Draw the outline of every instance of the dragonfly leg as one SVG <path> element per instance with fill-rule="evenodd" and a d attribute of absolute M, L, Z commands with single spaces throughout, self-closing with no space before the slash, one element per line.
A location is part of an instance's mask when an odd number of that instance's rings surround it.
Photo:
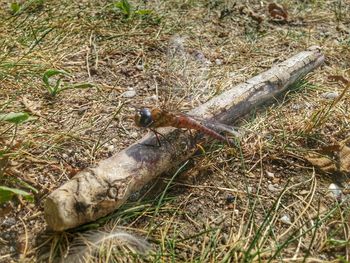
<path fill-rule="evenodd" d="M 161 145 L 160 137 L 162 137 L 165 141 L 171 145 L 171 142 L 167 139 L 165 135 L 161 133 L 154 129 L 149 129 L 155 134 L 159 148 Z"/>
<path fill-rule="evenodd" d="M 164 138 L 167 142 L 168 141 L 166 137 L 161 133 L 160 134 L 157 130 L 150 128 L 149 127 L 150 131 L 151 131 L 155 134 L 157 142 L 157 144 L 152 144 L 142 143 L 142 145 L 147 146 L 156 147 L 160 147 L 162 146 L 161 142 L 160 137 Z"/>
<path fill-rule="evenodd" d="M 190 141 L 193 146 L 195 143 L 195 136 L 192 131 L 191 129 L 187 129 L 187 131 L 188 131 L 190 135 L 190 140 L 192 141 Z"/>
<path fill-rule="evenodd" d="M 161 137 L 165 138 L 165 136 L 154 129 L 150 129 L 152 128 L 149 129 L 155 134 L 157 141 L 157 145 L 155 146 L 160 147 L 161 147 L 161 142 L 159 136 L 163 136 Z"/>

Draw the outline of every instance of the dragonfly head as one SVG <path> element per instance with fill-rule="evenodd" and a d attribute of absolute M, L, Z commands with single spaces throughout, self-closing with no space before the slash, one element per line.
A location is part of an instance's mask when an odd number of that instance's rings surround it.
<path fill-rule="evenodd" d="M 135 120 L 135 124 L 139 127 L 144 127 L 144 128 L 148 127 L 152 124 L 153 120 L 151 110 L 147 108 L 140 108 L 142 109 L 138 109 L 135 115 L 134 120 Z"/>

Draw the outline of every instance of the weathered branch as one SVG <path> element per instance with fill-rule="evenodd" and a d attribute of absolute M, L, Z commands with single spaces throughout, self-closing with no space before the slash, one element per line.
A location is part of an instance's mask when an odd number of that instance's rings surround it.
<path fill-rule="evenodd" d="M 148 182 L 173 167 L 178 165 L 194 153 L 195 147 L 188 134 L 172 128 L 160 129 L 170 143 L 163 143 L 161 147 L 150 147 L 141 144 L 154 144 L 155 137 L 149 134 L 139 141 L 108 159 L 101 161 L 96 167 L 83 170 L 68 182 L 50 194 L 45 203 L 45 218 L 50 228 L 59 231 L 74 227 L 87 222 L 95 220 L 112 212 L 122 205 L 132 193 L 139 190 Z M 292 84 L 319 66 L 324 62 L 324 57 L 318 47 L 314 47 L 300 53 L 273 67 L 269 70 L 252 78 L 247 81 L 232 88 L 190 112 L 191 115 L 200 116 L 206 118 L 214 117 L 227 124 L 232 123 L 240 117 L 248 113 L 254 108 L 286 90 Z"/>

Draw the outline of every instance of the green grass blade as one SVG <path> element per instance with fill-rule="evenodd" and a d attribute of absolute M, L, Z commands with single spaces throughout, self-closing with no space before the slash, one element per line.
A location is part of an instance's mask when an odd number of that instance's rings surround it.
<path fill-rule="evenodd" d="M 0 186 L 0 204 L 11 200 L 14 195 L 20 195 L 24 197 L 27 200 L 31 202 L 34 200 L 32 195 L 29 193 L 19 189 L 11 188 L 4 186 Z"/>

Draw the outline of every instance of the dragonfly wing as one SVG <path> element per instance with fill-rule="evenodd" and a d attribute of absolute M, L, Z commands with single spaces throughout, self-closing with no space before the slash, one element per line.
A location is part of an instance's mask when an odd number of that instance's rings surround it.
<path fill-rule="evenodd" d="M 210 121 L 207 120 L 202 122 L 203 125 L 211 129 L 215 130 L 219 132 L 225 132 L 230 134 L 236 137 L 240 138 L 244 136 L 244 131 L 241 129 L 237 127 L 232 126 L 223 124 L 218 122 Z"/>
<path fill-rule="evenodd" d="M 225 132 L 230 134 L 234 136 L 239 138 L 243 137 L 245 133 L 243 129 L 238 127 L 233 126 L 224 124 L 216 121 L 204 119 L 200 117 L 196 116 L 189 115 L 187 114 L 182 114 L 193 119 L 199 122 L 208 128 L 220 133 L 221 132 Z"/>

